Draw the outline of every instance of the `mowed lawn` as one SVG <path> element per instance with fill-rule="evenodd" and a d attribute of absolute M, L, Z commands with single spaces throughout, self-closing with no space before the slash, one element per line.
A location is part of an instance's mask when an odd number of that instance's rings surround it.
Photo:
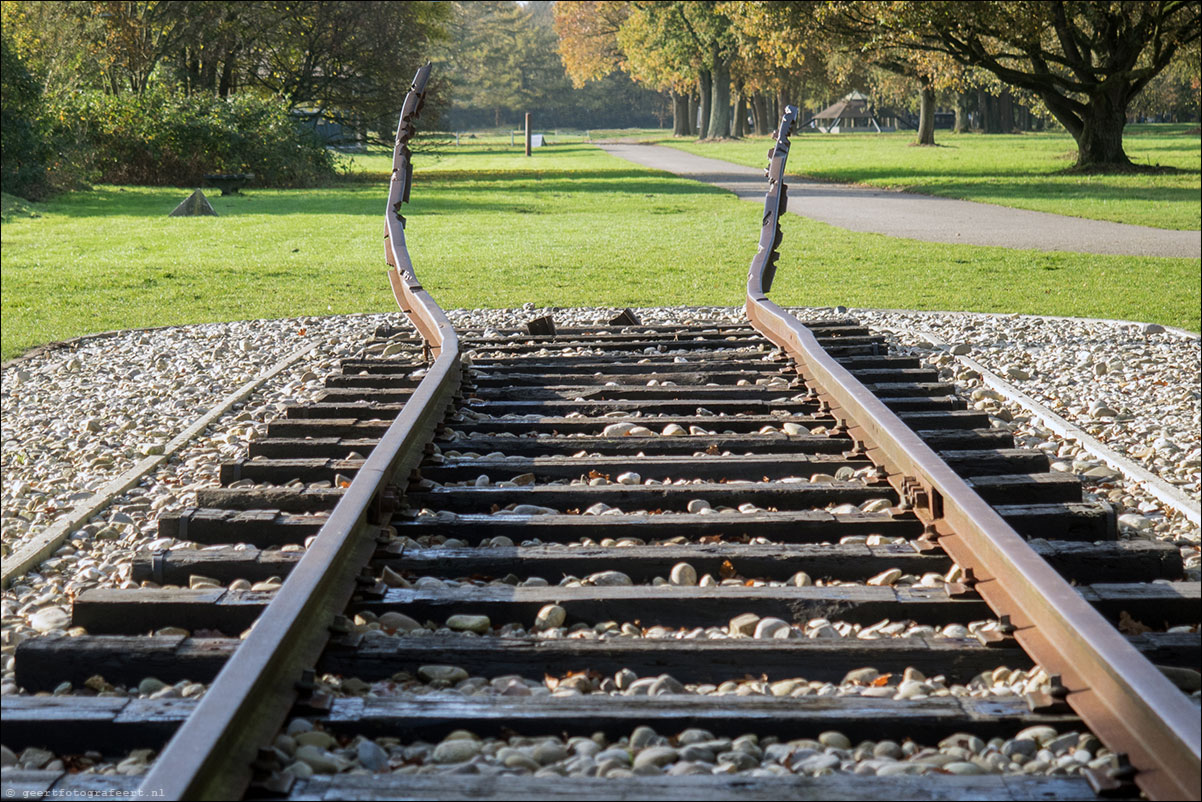
<path fill-rule="evenodd" d="M 376 155 L 359 160 L 359 180 L 334 187 L 300 190 L 248 190 L 242 197 L 211 197 L 217 218 L 168 218 L 167 213 L 188 194 L 186 189 L 102 186 L 7 214 L 2 227 L 2 347 L 5 360 L 41 343 L 109 329 L 396 309 L 384 272 L 382 234 L 388 158 Z M 424 285 L 445 308 L 537 305 L 741 305 L 747 266 L 755 250 L 762 209 L 717 189 L 629 164 L 584 143 L 544 147 L 531 159 L 502 146 L 447 147 L 419 152 L 411 204 L 405 208 L 409 249 Z M 790 215 L 784 222 L 783 257 L 772 297 L 787 305 L 851 305 L 1113 317 L 1145 320 L 1199 329 L 1198 263 L 1182 260 L 1043 253 L 924 243 L 850 232 Z"/>
<path fill-rule="evenodd" d="M 1179 230 L 1199 230 L 1202 217 L 1202 151 L 1197 124 L 1128 125 L 1124 142 L 1126 152 L 1135 164 L 1170 168 L 1168 172 L 1084 175 L 1064 172 L 1074 164 L 1077 146 L 1067 133 L 1028 133 L 1008 135 L 954 134 L 947 131 L 936 131 L 936 147 L 913 147 L 914 132 L 875 134 L 822 134 L 809 130 L 792 138 L 788 173 L 832 181 L 856 183 L 1080 217 Z M 770 138 L 758 137 L 729 142 L 712 143 L 662 137 L 648 139 L 701 155 L 757 167 L 766 165 Z"/>

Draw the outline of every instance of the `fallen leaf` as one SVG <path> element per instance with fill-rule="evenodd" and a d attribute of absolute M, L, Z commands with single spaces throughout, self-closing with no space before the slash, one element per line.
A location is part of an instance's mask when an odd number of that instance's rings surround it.
<path fill-rule="evenodd" d="M 722 562 L 719 569 L 720 576 L 725 579 L 734 577 L 737 572 L 730 560 L 727 559 Z"/>
<path fill-rule="evenodd" d="M 1118 627 L 1119 631 L 1126 635 L 1138 635 L 1154 631 L 1154 629 L 1133 618 L 1126 610 L 1120 612 L 1119 622 Z"/>
<path fill-rule="evenodd" d="M 892 675 L 887 673 L 880 676 L 872 681 L 871 685 L 875 687 L 882 687 L 887 685 Z"/>

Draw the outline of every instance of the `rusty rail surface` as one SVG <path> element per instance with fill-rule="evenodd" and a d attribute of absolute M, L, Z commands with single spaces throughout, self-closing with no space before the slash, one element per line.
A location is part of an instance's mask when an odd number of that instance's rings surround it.
<path fill-rule="evenodd" d="M 933 539 L 970 574 L 975 589 L 999 616 L 1007 616 L 1020 645 L 1051 675 L 1059 675 L 1073 709 L 1110 749 L 1125 755 L 1137 772 L 1134 780 L 1151 799 L 1200 799 L 1200 712 L 1161 672 L 1140 654 L 1058 574 L 1024 542 L 1022 538 L 887 407 L 823 350 L 809 330 L 765 296 L 774 278 L 781 235 L 778 218 L 786 208 L 787 190 L 784 180 L 791 131 L 798 109 L 789 106 L 781 120 L 775 145 L 769 153 L 768 188 L 759 247 L 748 275 L 746 312 L 754 327 L 796 359 L 803 377 L 832 407 L 832 414 L 848 419 L 849 433 L 890 470 L 889 482 L 911 503 Z"/>
<path fill-rule="evenodd" d="M 363 465 L 311 545 L 232 657 L 227 661 L 189 719 L 177 731 L 142 782 L 138 795 L 164 799 L 239 799 L 251 781 L 258 748 L 270 743 L 298 696 L 297 683 L 318 658 L 330 636 L 329 626 L 345 607 L 355 589 L 356 576 L 374 551 L 378 530 L 387 525 L 392 486 L 405 479 L 420 460 L 424 446 L 452 400 L 460 381 L 458 338 L 442 310 L 420 286 L 406 250 L 400 207 L 408 198 L 412 172 L 408 143 L 414 132 L 414 119 L 420 110 L 431 66 L 419 68 L 405 101 L 398 126 L 386 219 L 387 259 L 391 284 L 400 304 L 437 357 L 407 403 Z"/>

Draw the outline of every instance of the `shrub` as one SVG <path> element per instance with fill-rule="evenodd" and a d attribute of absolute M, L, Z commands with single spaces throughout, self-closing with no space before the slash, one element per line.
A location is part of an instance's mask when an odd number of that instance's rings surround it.
<path fill-rule="evenodd" d="M 189 186 L 199 184 L 207 173 L 255 173 L 258 185 L 283 187 L 319 184 L 335 176 L 334 157 L 311 132 L 295 122 L 282 100 L 243 93 L 225 100 L 208 94 L 185 95 L 164 87 L 154 87 L 141 94 L 107 94 L 96 91 L 75 92 L 47 102 L 45 121 L 57 146 L 56 165 L 60 169 L 81 168 L 91 180 L 112 183 Z"/>
<path fill-rule="evenodd" d="M 0 154 L 0 184 L 3 192 L 29 199 L 39 199 L 45 192 L 45 171 L 44 162 L 46 151 L 35 122 L 41 97 L 39 86 L 20 59 L 8 37 L 0 37 Z"/>

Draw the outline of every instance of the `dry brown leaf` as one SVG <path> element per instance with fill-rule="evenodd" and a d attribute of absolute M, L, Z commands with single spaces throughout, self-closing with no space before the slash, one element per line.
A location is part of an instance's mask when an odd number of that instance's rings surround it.
<path fill-rule="evenodd" d="M 872 681 L 871 685 L 875 687 L 882 687 L 887 685 L 892 675 L 887 673 L 880 676 Z"/>
<path fill-rule="evenodd" d="M 1126 610 L 1120 612 L 1118 628 L 1124 635 L 1138 635 L 1154 631 L 1152 628 L 1133 618 Z"/>

